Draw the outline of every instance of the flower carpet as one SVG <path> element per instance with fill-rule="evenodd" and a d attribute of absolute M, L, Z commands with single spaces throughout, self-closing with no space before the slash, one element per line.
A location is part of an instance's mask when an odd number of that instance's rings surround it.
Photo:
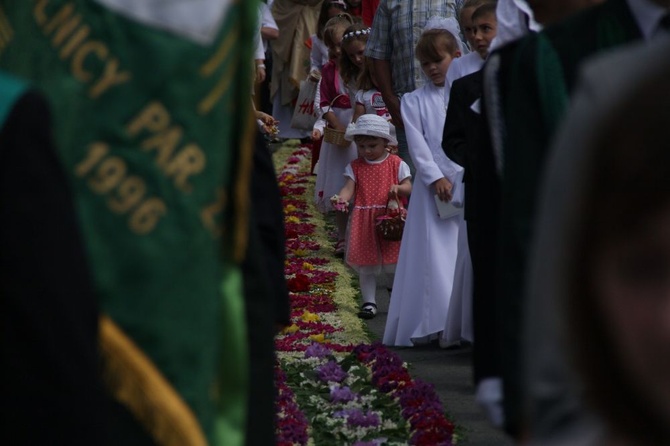
<path fill-rule="evenodd" d="M 412 378 L 400 357 L 379 343 L 372 343 L 363 323 L 356 315 L 358 308 L 358 293 L 354 276 L 341 259 L 335 258 L 329 227 L 322 216 L 314 207 L 314 177 L 310 175 L 310 153 L 307 147 L 286 146 L 274 155 L 283 199 L 287 252 L 285 269 L 292 307 L 291 325 L 276 337 L 277 362 L 275 376 L 278 392 L 276 407 L 277 444 L 282 445 L 450 445 L 458 443 L 453 424 L 446 416 L 442 405 L 431 384 Z"/>

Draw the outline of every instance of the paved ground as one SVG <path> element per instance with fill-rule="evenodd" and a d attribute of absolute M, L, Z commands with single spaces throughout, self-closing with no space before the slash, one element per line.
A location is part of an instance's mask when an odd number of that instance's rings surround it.
<path fill-rule="evenodd" d="M 471 349 L 444 350 L 436 346 L 427 346 L 411 348 L 393 348 L 404 360 L 410 364 L 410 371 L 414 377 L 418 377 L 434 385 L 447 411 L 454 422 L 464 428 L 465 440 L 462 444 L 476 446 L 510 446 L 514 443 L 499 431 L 490 426 L 483 413 L 474 402 L 474 387 L 472 381 L 472 360 Z M 370 331 L 380 339 L 382 338 L 388 310 L 389 298 L 388 293 L 385 288 L 380 288 L 377 293 L 378 315 L 367 323 Z"/>

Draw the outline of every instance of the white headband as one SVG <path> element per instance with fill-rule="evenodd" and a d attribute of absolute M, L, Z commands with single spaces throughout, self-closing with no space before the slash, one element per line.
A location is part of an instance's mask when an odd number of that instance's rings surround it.
<path fill-rule="evenodd" d="M 343 35 L 343 40 L 345 40 L 356 37 L 364 35 L 370 34 L 371 30 L 371 28 L 366 28 L 366 29 L 354 31 L 351 31 Z"/>
<path fill-rule="evenodd" d="M 348 9 L 347 5 L 344 0 L 330 0 L 329 3 L 330 4 L 336 4 L 342 6 L 344 10 L 346 10 Z"/>

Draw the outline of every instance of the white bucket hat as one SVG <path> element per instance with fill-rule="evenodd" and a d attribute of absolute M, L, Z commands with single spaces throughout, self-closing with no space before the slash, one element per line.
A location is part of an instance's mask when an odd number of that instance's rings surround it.
<path fill-rule="evenodd" d="M 355 123 L 350 123 L 346 130 L 344 138 L 348 141 L 353 141 L 355 136 L 360 135 L 370 136 L 382 138 L 388 140 L 388 145 L 397 145 L 398 143 L 395 137 L 395 127 L 383 117 L 372 114 L 362 114 Z"/>

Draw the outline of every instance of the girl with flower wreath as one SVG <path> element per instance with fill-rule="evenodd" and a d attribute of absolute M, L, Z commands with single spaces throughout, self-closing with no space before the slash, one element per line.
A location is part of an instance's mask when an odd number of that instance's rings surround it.
<path fill-rule="evenodd" d="M 324 119 L 331 128 L 343 132 L 351 121 L 353 113 L 352 109 L 355 80 L 363 65 L 365 44 L 369 35 L 369 29 L 360 24 L 352 24 L 353 20 L 350 16 L 342 14 L 329 21 L 324 32 L 324 39 L 330 50 L 338 59 L 329 61 L 323 68 L 320 86 L 320 104 Z M 329 198 L 338 192 L 344 184 L 343 172 L 348 163 L 357 158 L 356 147 L 346 140 L 341 146 L 324 141 L 321 150 L 315 187 L 317 208 L 324 213 L 334 210 Z M 335 250 L 336 255 L 344 255 L 347 220 L 347 214 L 336 213 L 337 234 L 338 238 Z M 319 139 L 324 130 L 314 127 L 313 139 Z"/>

